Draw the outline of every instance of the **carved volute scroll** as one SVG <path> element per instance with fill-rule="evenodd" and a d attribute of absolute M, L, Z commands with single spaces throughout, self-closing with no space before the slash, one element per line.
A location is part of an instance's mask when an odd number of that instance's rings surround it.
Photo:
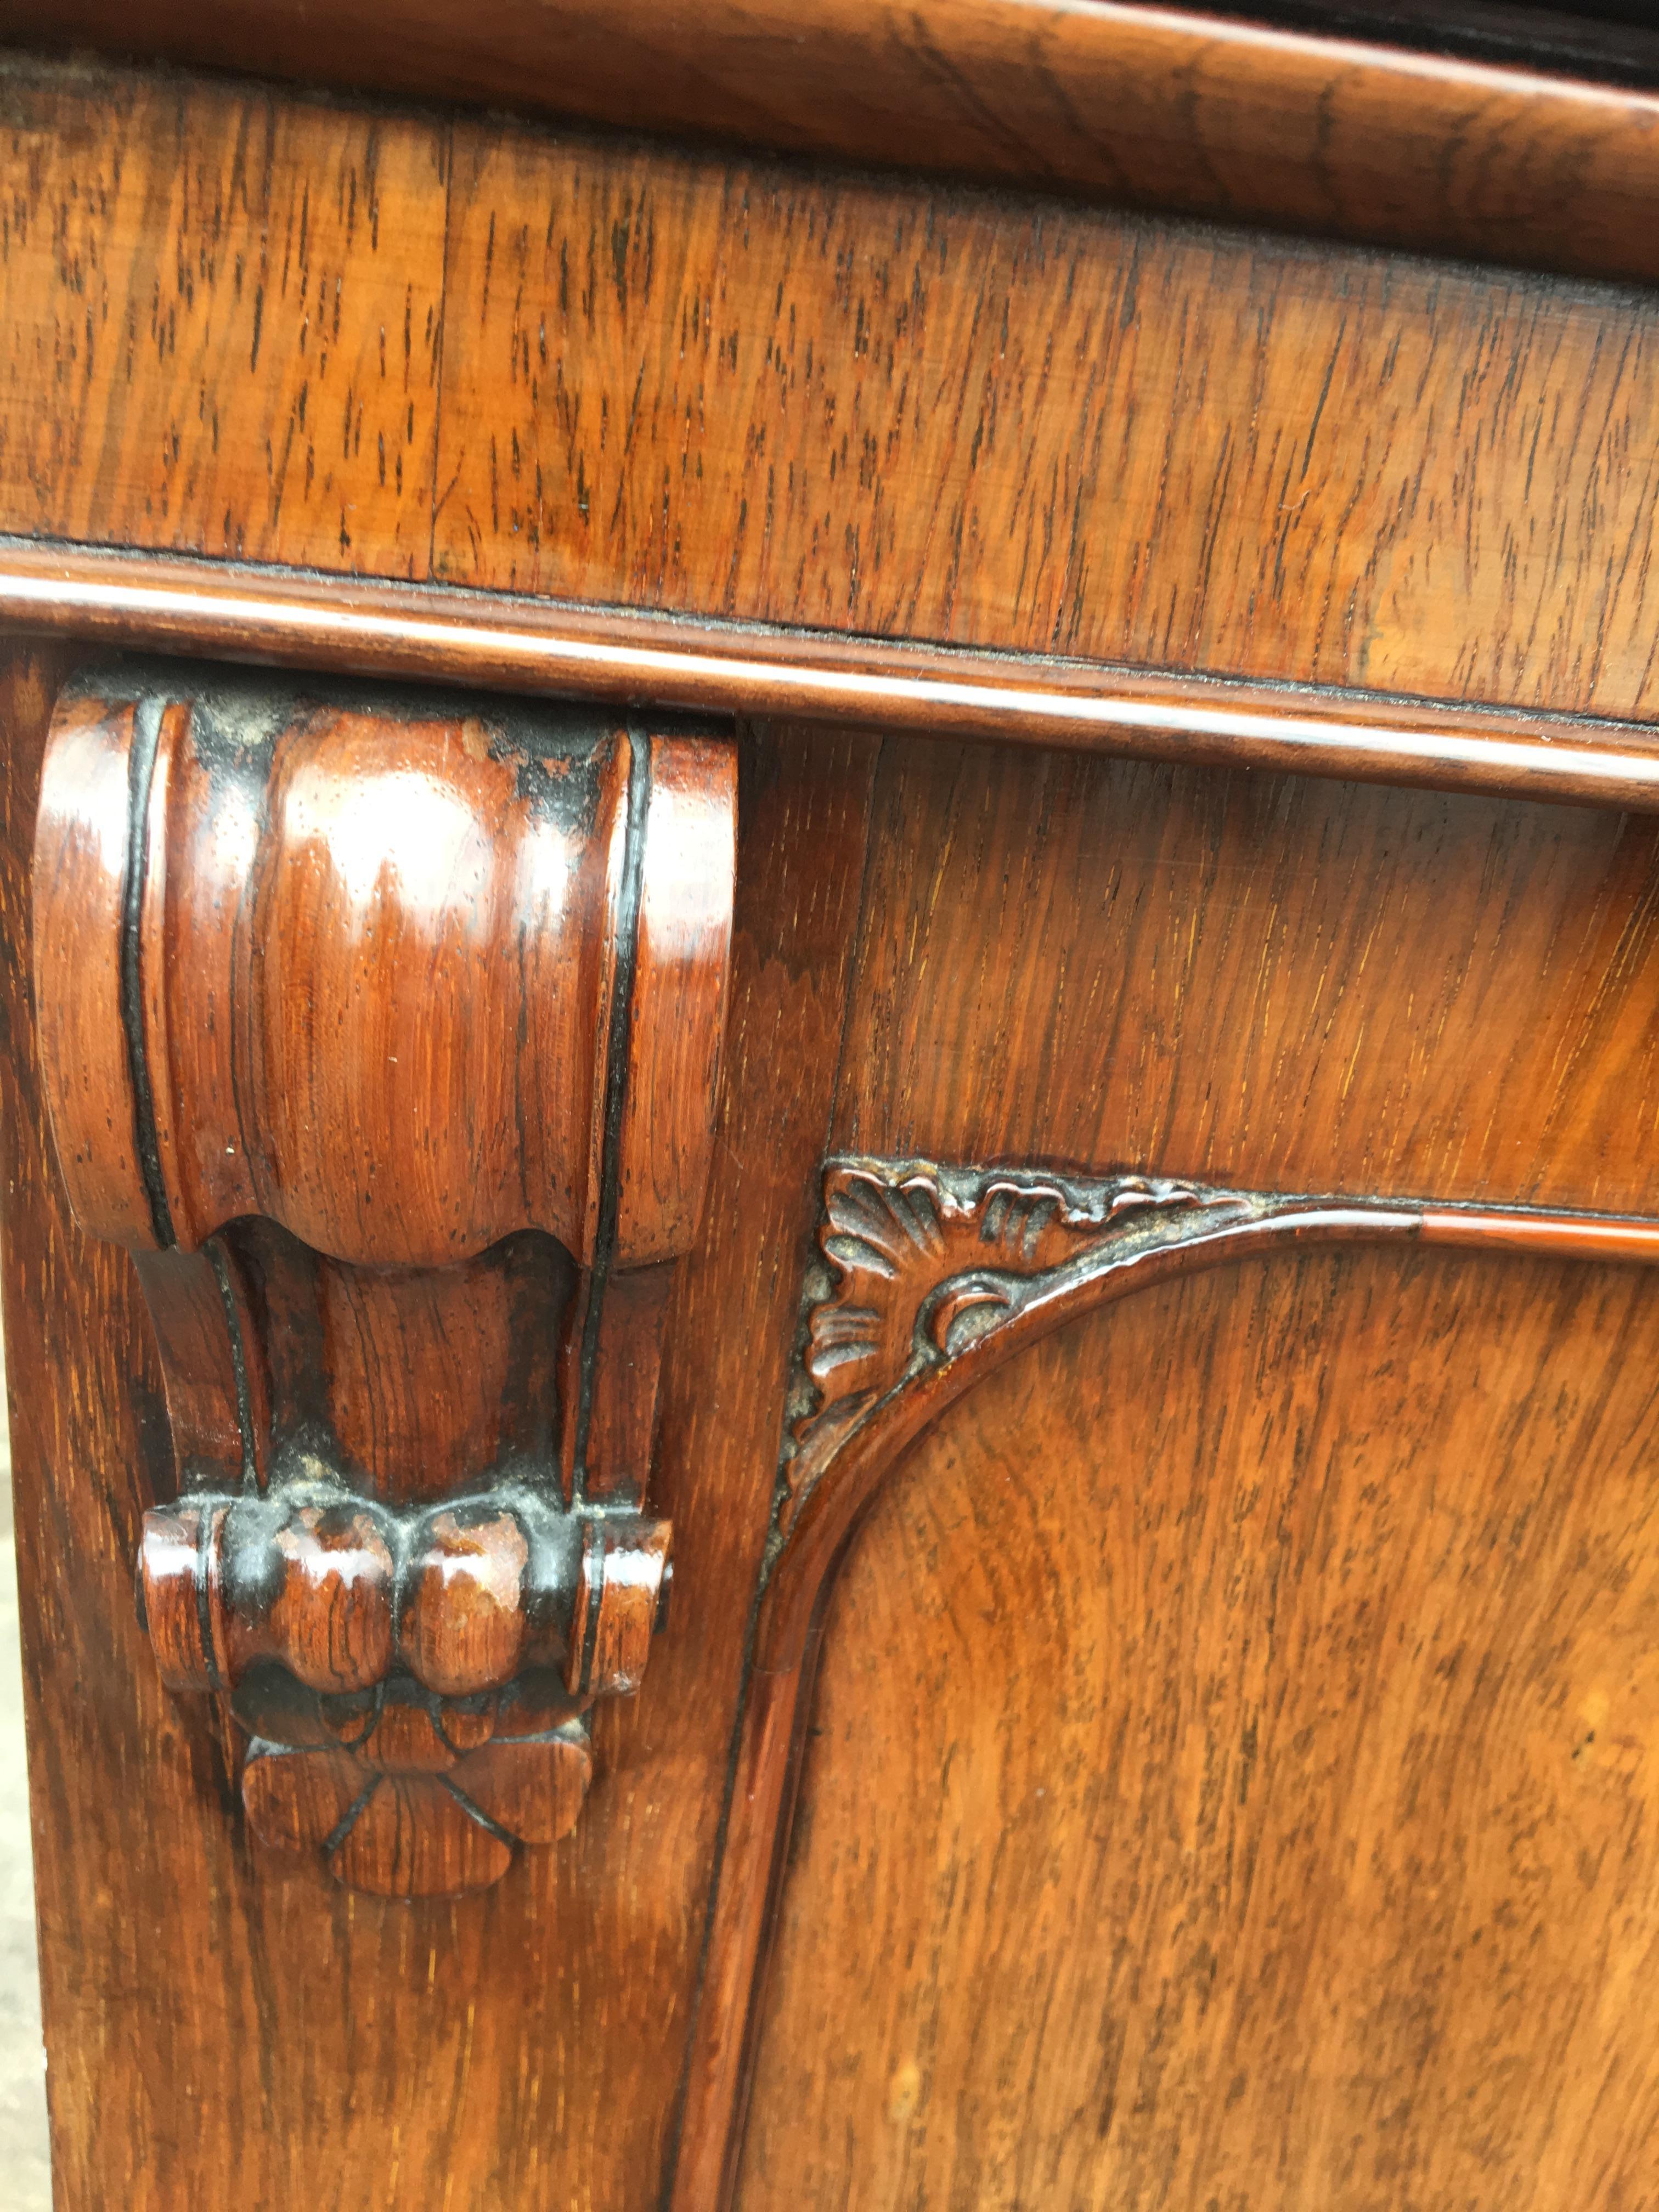
<path fill-rule="evenodd" d="M 595 1697 L 636 1690 L 667 1598 L 671 1531 L 647 1510 L 662 1337 L 676 1261 L 692 1242 L 708 1175 L 727 969 L 734 851 L 734 750 L 721 739 L 645 735 L 568 712 L 226 675 L 150 667 L 86 678 L 59 701 L 44 772 L 34 876 L 37 987 L 45 1078 L 62 1172 L 82 1227 L 135 1255 L 162 1355 L 179 1497 L 146 1516 L 138 1577 L 145 1620 L 168 1686 L 210 1694 L 232 1719 L 249 1826 L 267 1844 L 319 1850 L 343 1882 L 408 1897 L 480 1887 L 572 1826 L 590 1775 L 586 1711 Z"/>

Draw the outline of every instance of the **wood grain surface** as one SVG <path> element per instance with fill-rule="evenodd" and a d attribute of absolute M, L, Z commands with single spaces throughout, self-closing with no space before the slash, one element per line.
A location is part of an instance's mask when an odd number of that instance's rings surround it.
<path fill-rule="evenodd" d="M 1641 975 L 1650 849 L 1645 830 L 1613 816 L 963 750 L 890 748 L 878 787 L 848 1036 L 839 1044 L 842 978 L 864 834 L 838 793 L 848 768 L 817 738 L 756 744 L 743 799 L 755 850 L 796 875 L 747 877 L 738 956 L 741 1075 L 729 1076 L 707 1235 L 726 1259 L 695 1257 L 670 1377 L 663 1475 L 682 1527 L 703 1551 L 687 1587 L 750 1587 L 781 1407 L 812 1161 L 830 1133 L 901 1151 L 932 1133 L 963 1154 L 1090 1152 L 1102 1166 L 1183 1127 L 1216 1158 L 1219 1122 L 1180 1103 L 1180 1068 L 1157 1076 L 1156 1048 L 1184 1037 L 1200 1070 L 1217 1054 L 1222 1095 L 1242 1139 L 1231 1155 L 1290 1174 L 1358 1146 L 1371 1178 L 1449 1173 L 1476 1133 L 1470 1194 L 1615 1202 L 1605 1161 L 1643 1158 L 1639 1117 L 1586 1150 L 1571 1114 L 1550 1108 L 1538 1070 L 1571 1066 L 1583 1114 L 1644 1110 Z M 596 1973 L 638 1957 L 660 1991 L 692 1971 L 721 1793 L 742 1629 L 732 1609 L 718 1649 L 669 1637 L 634 1729 L 600 1737 L 603 1783 L 591 1812 L 609 1850 L 586 1856 L 587 1822 L 569 1846 L 556 1933 L 537 1909 L 477 1931 L 546 1983 L 529 2026 L 491 1999 L 478 2062 L 498 2075 L 489 2108 L 438 2113 L 410 2154 L 459 2169 L 456 2191 L 592 2185 L 594 2198 L 657 2185 L 670 2121 L 661 2099 L 629 2131 L 552 2142 L 503 2078 L 524 2036 L 554 2037 L 585 1958 Z M 179 1969 L 264 2050 L 302 2000 L 316 2067 L 295 2086 L 343 2157 L 340 2208 L 386 2185 L 367 2133 L 385 2107 L 338 2102 L 327 2066 L 392 2069 L 411 2021 L 434 2067 L 456 2063 L 465 1956 L 371 2046 L 319 1994 L 346 1954 L 388 1990 L 412 1988 L 413 1963 L 383 1929 L 362 1954 L 330 1948 L 300 1975 L 266 1960 L 257 2019 L 242 2016 L 241 1980 L 282 1933 L 281 1899 L 263 1888 L 228 1893 L 229 1949 Z M 687 1982 L 667 2021 L 613 1999 L 617 2043 L 559 2063 L 562 2092 L 595 2116 L 620 2081 L 672 2071 L 684 2041 Z M 1149 1026 L 1134 1062 L 1149 1099 L 1173 1084 L 1158 1120 L 1121 1128 L 1107 1117 L 1115 1055 L 1084 986 L 1089 976 L 1140 978 Z M 199 2078 L 217 2080 L 197 2030 L 148 1986 L 102 1998 L 121 2049 L 137 2018 Z M 192 2147 L 168 2186 L 212 2203 L 214 2160 L 298 2109 L 279 2099 L 258 2112 L 227 2103 L 224 2130 Z M 664 1869 L 663 1850 L 685 1871 L 678 1919 L 647 1945 L 621 1905 Z M 143 1795 L 146 1815 L 181 1822 L 166 1880 L 224 1819 L 184 1783 L 177 1801 Z M 723 1702 L 688 1748 L 682 1703 L 714 1665 L 725 1667 Z M 799 1165 L 758 1218 L 746 1208 L 757 1158 L 769 1175 L 781 1132 Z M 816 1124 L 780 1098 L 779 1078 L 798 1052 L 817 1089 Z M 768 2028 L 768 2063 L 818 2066 L 784 2012 Z M 109 2154 L 82 2103 L 59 2124 L 76 2131 L 71 2162 Z M 1470 1337 L 1449 1324 L 1428 1345 L 1453 1376 L 1464 1373 Z M 1126 883 L 1152 916 L 1167 896 L 1170 920 L 1126 927 L 1112 905 Z M 118 1697 L 99 1759 L 126 1759 L 131 1724 Z M 1019 929 L 1010 923 L 1024 866 L 1048 884 Z M 116 1599 L 109 1571 L 81 1587 L 96 1620 Z M 63 1927 L 60 1975 L 84 1972 L 79 1937 Z M 272 2207 L 301 2185 L 297 2165 L 273 2175 Z M 1400 1018 L 1401 992 L 1447 1024 Z M 774 1334 L 771 1367 L 754 1358 L 757 1327 Z M 775 950 L 754 934 L 777 897 Z M 1577 962 L 1558 970 L 1549 948 L 1560 930 Z M 1294 1048 L 1269 1051 L 1281 1006 Z M 1531 1465 L 1530 1431 L 1514 1427 L 1514 1453 Z M 842 1109 L 826 1123 L 838 1057 Z M 185 1732 L 173 1753 L 212 1757 Z M 137 2091 L 110 2075 L 104 2100 Z"/>
<path fill-rule="evenodd" d="M 14 68 L 5 76 L 0 148 L 8 213 L 0 232 L 0 474 L 18 528 L 413 575 L 425 569 L 441 361 L 444 129 L 171 80 Z"/>
<path fill-rule="evenodd" d="M 1334 71 L 1331 50 L 1206 30 L 1174 111 L 1138 102 L 1132 33 L 1166 92 L 1175 28 L 1156 9 L 1018 10 L 951 0 L 969 70 L 919 104 L 915 24 L 880 69 L 887 11 L 830 12 L 868 113 L 897 104 L 917 162 L 980 160 L 978 186 L 19 60 L 0 74 L 0 531 L 59 540 L 374 576 L 714 622 L 1374 695 L 1642 719 L 1656 712 L 1654 302 L 1639 289 L 1455 261 L 1471 252 L 1650 276 L 1652 135 L 1642 101 L 1395 63 Z M 826 1149 L 1161 1170 L 1255 1188 L 1652 1211 L 1655 830 L 1620 814 L 975 747 L 773 726 L 744 732 L 732 994 L 708 1209 L 669 1308 L 653 1270 L 622 1334 L 668 1322 L 654 1509 L 676 1521 L 681 1592 L 641 1698 L 599 1717 L 585 1818 L 525 1879 L 462 1906 L 356 1899 L 251 1847 L 222 1738 L 165 1697 L 130 1600 L 141 1516 L 175 1486 L 160 1364 L 128 1264 L 77 1233 L 45 1139 L 24 876 L 58 648 L 8 644 L 0 672 L 5 1271 L 53 2122 L 64 2212 L 528 2206 L 648 2207 L 668 2186 L 718 1839 L 744 1817 L 731 1745 Z M 745 2203 L 1235 2200 L 1253 2211 L 1640 2201 L 1652 2133 L 1644 1706 L 1656 1597 L 1644 1559 L 1654 1292 L 1631 1276 L 1428 1255 L 1311 1260 L 1154 1294 L 1007 1369 L 883 1504 L 842 1589 L 758 2081 Z M 598 64 L 639 100 L 759 96 L 781 19 L 714 10 L 698 86 L 636 67 L 613 24 Z M 1073 161 L 1053 89 L 1092 82 L 1073 183 L 1166 206 L 1147 216 L 1035 196 Z M 361 1382 L 447 1318 L 389 1294 L 357 1331 Z M 1182 222 L 1170 206 L 1433 246 L 1437 260 Z M 398 1425 L 485 1432 L 483 1364 Z M 844 133 L 811 41 L 768 93 Z M 270 1774 L 270 1825 L 313 1828 L 338 1800 Z M 239 1441 L 213 1413 L 208 1355 L 178 1424 L 223 1459 Z M 1165 161 L 1107 179 L 1103 105 Z M 406 1852 L 412 1784 L 364 1850 Z M 319 72 L 354 16 L 307 20 Z M 203 1322 L 193 1294 L 175 1316 L 169 1360 Z M 621 1394 L 599 1431 L 631 1449 Z"/>
<path fill-rule="evenodd" d="M 883 757 L 835 1127 L 836 1148 L 893 1158 L 1122 1169 L 1265 1189 L 1650 1210 L 1656 1094 L 1648 989 L 1655 855 L 1644 831 L 1626 817 L 1313 783 L 894 744 Z M 732 2045 L 746 1982 L 726 1958 L 746 1945 L 742 1913 L 761 1914 L 766 1832 L 786 1802 L 791 1700 L 757 1673 L 744 1742 L 732 1905 L 722 1887 L 712 1981 L 721 2010 L 700 2027 L 693 2149 L 679 2203 L 720 2202 L 722 2088 L 741 2069 Z M 1067 1462 L 1036 1438 L 1030 1479 L 1049 1494 Z M 1439 1355 L 1455 1370 L 1467 1355 L 1462 1334 L 1447 1332 Z M 1137 1388 L 1160 1401 L 1170 1374 L 1160 1363 Z"/>
<path fill-rule="evenodd" d="M 470 125 L 458 128 L 453 158 L 434 574 L 454 581 L 927 639 L 1621 713 L 1648 711 L 1656 693 L 1648 555 L 1655 534 L 1653 313 L 1647 301 L 1057 210 L 1050 205 L 563 144 Z"/>
<path fill-rule="evenodd" d="M 1053 1339 L 987 1382 L 906 1462 L 860 1540 L 834 1601 L 738 2203 L 1136 2208 L 1219 2202 L 1266 2212 L 1375 2205 L 1634 2206 L 1645 2201 L 1659 2100 L 1644 1988 L 1659 1950 L 1651 1801 L 1659 1596 L 1649 1476 L 1659 1410 L 1651 1370 L 1659 1285 L 1643 1272 L 1377 1252 L 1279 1261 L 1149 1292 Z"/>
<path fill-rule="evenodd" d="M 732 2203 L 747 2096 L 764 2042 L 769 1964 L 789 1863 L 793 1816 L 826 1629 L 833 1627 L 837 1577 L 884 1486 L 914 1446 L 1000 1368 L 1078 1317 L 1182 1278 L 1314 1247 L 1428 1242 L 1520 1257 L 1659 1263 L 1659 1224 L 1626 1218 L 1219 1190 L 1139 1173 L 1084 1178 L 1064 1170 L 861 1158 L 826 1164 L 817 1263 L 808 1277 L 801 1353 L 738 1755 L 732 1808 L 719 1870 L 675 2193 L 676 2212 Z"/>
<path fill-rule="evenodd" d="M 441 125 L 200 86 L 15 67 L 9 76 L 5 157 L 15 210 L 0 237 L 6 436 L 0 452 L 0 526 L 185 551 L 234 552 L 644 607 L 1168 667 L 1638 716 L 1655 711 L 1655 313 L 1643 294 L 1270 240 L 912 181 L 872 180 L 472 122 Z M 226 183 L 203 222 L 307 243 L 307 276 L 265 286 L 258 357 L 201 351 L 251 310 L 249 260 L 197 239 L 193 202 L 139 239 L 135 179 L 179 191 L 180 138 L 219 174 L 240 144 L 260 146 L 258 222 Z M 152 313 L 198 349 L 137 373 Z M 217 456 L 200 392 L 221 366 Z M 121 191 L 83 194 L 80 177 L 119 171 Z M 326 382 L 317 286 L 329 293 Z M 374 151 L 375 221 L 361 177 Z"/>
<path fill-rule="evenodd" d="M 1407 48 L 1502 35 L 1507 10 L 1455 3 L 1414 23 L 1406 9 L 1389 45 L 1366 44 L 1189 9 L 1091 0 L 933 0 L 924 11 L 893 0 L 713 0 L 692 11 L 670 0 L 484 0 L 460 18 L 445 0 L 341 0 L 325 12 L 287 0 L 0 0 L 0 36 L 211 62 L 299 78 L 552 110 L 626 126 L 714 133 L 783 149 L 1042 184 L 1127 203 L 1559 268 L 1649 277 L 1656 270 L 1650 210 L 1659 188 L 1653 94 L 1579 82 L 1604 66 L 1594 48 L 1562 64 L 1560 19 L 1528 10 L 1510 44 L 1516 68 Z M 1525 66 L 1537 50 L 1557 75 Z"/>
<path fill-rule="evenodd" d="M 897 1157 L 1130 1167 L 1219 1185 L 1650 1211 L 1659 1124 L 1659 970 L 1650 952 L 1659 917 L 1659 853 L 1648 826 L 1628 817 L 1498 801 L 943 746 L 892 750 L 883 769 L 836 1148 Z"/>
<path fill-rule="evenodd" d="M 28 1009 L 27 866 L 46 714 L 61 661 L 13 647 L 6 657 L 3 899 L 7 1015 L 5 1285 L 39 1875 L 57 2185 L 64 2207 L 90 2212 L 117 2197 L 149 2212 L 217 2212 L 233 2190 L 256 2212 L 446 2201 L 457 2212 L 515 2203 L 649 2203 L 661 2185 L 741 1661 L 744 1604 L 717 1605 L 662 1641 L 642 1702 L 596 1724 L 598 1781 L 577 1832 L 524 1880 L 462 1905 L 393 1905 L 335 1891 L 319 1868 L 255 1850 L 234 1824 L 222 1748 L 163 1689 L 132 1607 L 129 1565 L 142 1514 L 173 1481 L 160 1376 L 137 1283 L 125 1258 L 73 1228 L 47 1143 Z M 747 752 L 742 806 L 754 854 L 740 872 L 731 1024 L 709 1212 L 681 1289 L 664 1390 L 656 1504 L 685 1527 L 679 1571 L 708 1590 L 749 1590 L 763 1541 L 816 1163 L 823 1148 L 862 857 L 871 747 L 782 737 Z"/>

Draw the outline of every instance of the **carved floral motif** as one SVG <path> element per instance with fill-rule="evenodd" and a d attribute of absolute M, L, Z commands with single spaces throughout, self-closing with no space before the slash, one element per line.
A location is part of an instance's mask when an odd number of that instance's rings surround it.
<path fill-rule="evenodd" d="M 519 1846 L 548 1846 L 568 1832 L 580 1813 L 590 1778 L 591 1753 L 586 1723 L 559 1699 L 539 1700 L 521 1683 L 509 1698 L 455 1705 L 394 1681 L 355 1717 L 338 1711 L 339 1700 L 314 1699 L 316 1726 L 297 1714 L 286 1721 L 290 1731 L 332 1740 L 288 1743 L 256 1734 L 246 1752 L 242 1796 L 251 1828 L 263 1843 L 290 1850 L 320 1849 L 335 1876 L 354 1887 L 412 1895 L 452 1893 L 487 1886 L 500 1877 Z"/>
<path fill-rule="evenodd" d="M 1155 1245 L 1176 1243 L 1229 1220 L 1248 1218 L 1259 1200 L 1134 1174 L 1096 1179 L 853 1158 L 830 1162 L 825 1169 L 823 1215 L 818 1238 L 821 1261 L 807 1284 L 805 1342 L 785 1468 L 779 1533 L 785 1535 L 801 1502 L 850 1434 L 886 1399 L 925 1368 L 951 1360 L 1018 1313 L 1042 1287 L 1079 1267 L 1092 1273 Z"/>

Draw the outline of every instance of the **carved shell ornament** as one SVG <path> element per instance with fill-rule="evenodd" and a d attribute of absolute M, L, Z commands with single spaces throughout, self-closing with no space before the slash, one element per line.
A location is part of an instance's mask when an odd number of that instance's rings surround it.
<path fill-rule="evenodd" d="M 1087 1182 L 1036 1173 L 973 1170 L 848 1158 L 826 1168 L 818 1261 L 807 1284 L 802 1385 L 798 1387 L 785 1458 L 781 1533 L 849 1433 L 925 1368 L 953 1359 L 1081 1266 L 1095 1274 L 1116 1255 L 1126 1259 L 1203 1225 L 1249 1218 L 1250 1198 L 1138 1174 Z"/>

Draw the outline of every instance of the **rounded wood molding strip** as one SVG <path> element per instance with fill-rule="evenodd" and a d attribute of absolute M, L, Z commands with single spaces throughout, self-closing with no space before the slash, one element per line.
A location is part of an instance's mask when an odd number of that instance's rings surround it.
<path fill-rule="evenodd" d="M 0 0 L 0 38 L 19 44 L 158 56 L 350 88 L 483 101 L 640 129 L 700 133 L 781 149 L 1056 188 L 1127 205 L 1638 282 L 1659 278 L 1659 228 L 1645 216 L 1659 201 L 1659 96 L 1524 68 L 1165 7 L 1060 0 L 487 0 L 460 12 L 443 0 Z"/>
<path fill-rule="evenodd" d="M 913 1443 L 988 1376 L 1066 1322 L 1176 1277 L 1295 1251 L 1353 1244 L 1437 1244 L 1477 1254 L 1659 1267 L 1659 1220 L 1528 1207 L 1444 1205 L 1422 1200 L 1286 1195 L 1223 1189 L 1141 1175 L 1083 1178 L 1041 1170 L 945 1167 L 921 1162 L 850 1158 L 825 1162 L 817 1258 L 805 1284 L 802 1358 L 750 1653 L 704 1972 L 690 2042 L 672 2212 L 725 2212 L 732 2201 L 763 1992 L 830 1598 L 867 1511 Z"/>
<path fill-rule="evenodd" d="M 1162 674 L 1146 670 L 550 602 L 517 596 L 78 547 L 0 537 L 0 623 L 117 646 L 720 714 L 786 718 L 947 738 L 1057 746 L 1193 764 L 1255 768 L 1412 787 L 1482 792 L 1659 812 L 1659 735 L 1648 724 L 1409 700 L 1349 690 Z"/>

